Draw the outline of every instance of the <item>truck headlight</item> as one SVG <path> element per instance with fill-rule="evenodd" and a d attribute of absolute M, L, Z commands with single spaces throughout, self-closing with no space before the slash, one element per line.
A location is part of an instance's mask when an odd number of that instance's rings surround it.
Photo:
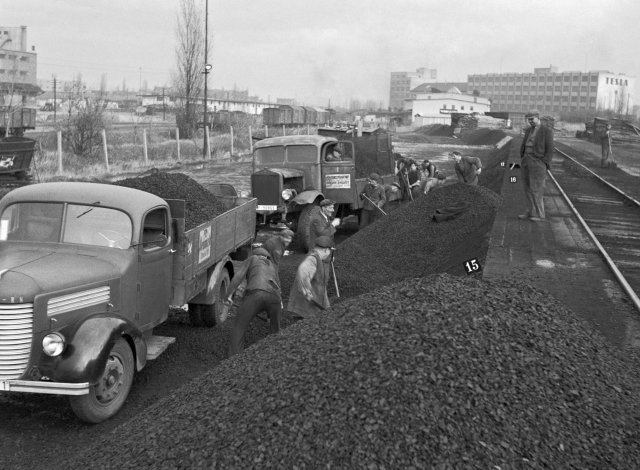
<path fill-rule="evenodd" d="M 43 338 L 42 342 L 43 352 L 49 356 L 53 357 L 58 356 L 62 353 L 65 347 L 65 338 L 61 334 L 57 333 L 50 333 Z"/>
<path fill-rule="evenodd" d="M 281 196 L 284 201 L 288 201 L 295 197 L 297 193 L 296 192 L 295 190 L 291 189 L 284 189 L 281 194 Z"/>

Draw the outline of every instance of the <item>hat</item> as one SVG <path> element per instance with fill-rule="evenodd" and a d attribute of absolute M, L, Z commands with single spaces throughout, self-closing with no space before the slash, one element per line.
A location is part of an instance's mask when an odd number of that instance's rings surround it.
<path fill-rule="evenodd" d="M 525 115 L 525 119 L 537 117 L 539 117 L 539 111 L 537 110 L 532 110 Z"/>
<path fill-rule="evenodd" d="M 326 236 L 320 236 L 316 238 L 314 243 L 316 247 L 325 248 L 332 248 L 333 246 L 333 241 L 330 237 Z"/>
<path fill-rule="evenodd" d="M 320 207 L 331 206 L 329 205 L 333 205 L 336 203 L 332 200 L 327 198 L 328 199 L 324 199 L 319 203 Z"/>
<path fill-rule="evenodd" d="M 283 229 L 279 234 L 279 236 L 293 238 L 294 234 L 294 233 L 292 230 L 288 229 Z"/>
<path fill-rule="evenodd" d="M 340 148 L 336 146 L 336 147 L 333 148 L 333 152 L 337 152 L 342 154 L 342 152 Z"/>
<path fill-rule="evenodd" d="M 379 181 L 380 179 L 380 175 L 374 172 L 375 173 L 371 173 L 368 178 L 371 180 Z"/>
<path fill-rule="evenodd" d="M 456 156 L 462 156 L 462 154 L 460 152 L 456 151 L 449 153 L 448 157 L 452 158 Z"/>

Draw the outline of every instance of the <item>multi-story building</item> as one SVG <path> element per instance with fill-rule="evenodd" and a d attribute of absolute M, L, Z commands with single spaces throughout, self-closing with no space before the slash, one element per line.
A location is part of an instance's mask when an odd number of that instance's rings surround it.
<path fill-rule="evenodd" d="M 476 74 L 468 76 L 468 89 L 491 100 L 491 111 L 502 111 L 525 112 L 534 108 L 544 113 L 553 114 L 576 112 L 578 113 L 593 114 L 609 111 L 620 114 L 632 113 L 633 108 L 632 91 L 635 86 L 635 78 L 606 71 L 594 71 L 584 72 L 572 71 L 558 72 L 557 67 L 551 66 L 547 68 L 535 68 L 533 73 Z"/>
<path fill-rule="evenodd" d="M 424 83 L 435 83 L 437 80 L 437 69 L 430 69 L 426 67 L 422 67 L 413 72 L 391 72 L 390 87 L 389 109 L 395 111 L 402 111 L 406 100 L 412 98 L 411 90 Z"/>
<path fill-rule="evenodd" d="M 35 126 L 35 97 L 42 91 L 37 85 L 37 55 L 32 46 L 31 51 L 27 51 L 27 26 L 13 27 L 0 26 L 0 111 L 0 127 L 4 128 L 8 125 L 12 127 L 23 127 L 30 128 Z M 34 112 L 27 113 L 22 111 L 27 108 Z"/>

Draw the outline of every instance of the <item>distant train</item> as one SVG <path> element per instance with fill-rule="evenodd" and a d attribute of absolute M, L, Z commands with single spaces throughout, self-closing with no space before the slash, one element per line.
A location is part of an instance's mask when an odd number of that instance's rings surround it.
<path fill-rule="evenodd" d="M 282 105 L 278 107 L 263 108 L 263 124 L 268 126 L 285 125 L 329 125 L 333 120 L 334 110 L 316 107 Z"/>

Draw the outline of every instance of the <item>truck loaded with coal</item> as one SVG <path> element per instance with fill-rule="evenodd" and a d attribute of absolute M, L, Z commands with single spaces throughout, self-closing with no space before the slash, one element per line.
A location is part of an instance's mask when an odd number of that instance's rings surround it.
<path fill-rule="evenodd" d="M 294 228 L 303 248 L 309 248 L 309 224 L 313 211 L 317 211 L 319 202 L 326 198 L 336 201 L 336 217 L 343 219 L 350 215 L 359 215 L 364 201 L 359 197 L 367 182 L 367 176 L 373 172 L 379 174 L 388 189 L 387 201 L 400 199 L 400 191 L 393 187 L 396 156 L 393 152 L 390 135 L 385 130 L 362 131 L 318 128 L 318 135 L 297 135 L 266 138 L 257 142 L 254 148 L 251 184 L 252 194 L 257 200 L 258 223 L 265 225 L 272 223 L 284 223 Z M 339 153 L 339 159 L 334 157 L 335 148 Z"/>
<path fill-rule="evenodd" d="M 153 329 L 167 319 L 170 305 L 181 306 L 188 303 L 192 323 L 210 326 L 225 319 L 226 310 L 222 302 L 233 271 L 232 258 L 241 258 L 253 240 L 256 214 L 256 199 L 237 200 L 232 207 L 223 207 L 218 215 L 192 228 L 185 226 L 185 200 L 164 200 L 155 194 L 123 185 L 76 182 L 34 184 L 13 190 L 0 201 L 0 391 L 41 393 L 69 395 L 73 411 L 84 421 L 96 423 L 113 416 L 123 405 L 131 386 L 134 374 L 163 351 L 175 338 L 153 336 Z"/>

